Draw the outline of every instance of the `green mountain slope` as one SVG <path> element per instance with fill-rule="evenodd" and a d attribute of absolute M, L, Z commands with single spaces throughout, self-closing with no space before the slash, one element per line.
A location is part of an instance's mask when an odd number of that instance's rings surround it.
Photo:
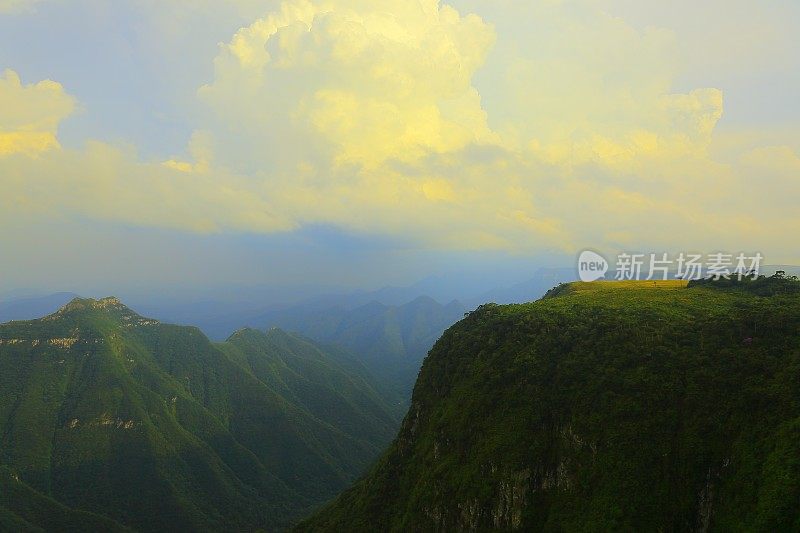
<path fill-rule="evenodd" d="M 50 498 L 41 494 L 20 480 L 18 476 L 6 467 L 0 467 L 0 531 L 41 531 L 80 532 L 84 531 L 105 532 L 117 532 L 132 531 L 116 523 L 95 514 L 72 510 Z"/>
<path fill-rule="evenodd" d="M 219 346 L 234 359 L 241 362 L 260 380 L 295 405 L 299 406 L 319 420 L 323 420 L 347 434 L 358 438 L 363 437 L 363 445 L 377 455 L 383 451 L 383 446 L 395 436 L 400 415 L 397 409 L 385 404 L 370 375 L 361 363 L 341 353 L 327 351 L 308 340 L 275 328 L 267 333 L 245 328 L 236 333 L 224 344 Z"/>
<path fill-rule="evenodd" d="M 329 499 L 361 473 L 391 438 L 394 416 L 363 376 L 353 372 L 304 340 L 276 332 L 270 335 L 241 332 L 225 344 L 213 345 L 198 329 L 166 325 L 141 317 L 114 299 L 73 301 L 54 315 L 30 322 L 14 322 L 0 326 L 0 464 L 32 490 L 71 509 L 92 513 L 139 530 L 247 531 L 285 527 L 319 502 Z M 44 516 L 24 514 L 18 503 L 1 503 L 3 520 L 19 519 L 50 530 Z M 324 400 L 306 395 L 316 394 L 337 407 L 338 419 L 328 419 L 316 405 Z M 335 387 L 315 391 L 314 383 L 337 383 Z"/>
<path fill-rule="evenodd" d="M 352 309 L 342 307 L 307 309 L 302 307 L 276 312 L 261 318 L 262 322 L 288 330 L 296 331 L 317 341 L 342 347 L 356 355 L 376 377 L 380 378 L 396 392 L 390 399 L 408 400 L 423 359 L 444 330 L 463 317 L 465 309 L 458 301 L 443 306 L 431 298 L 421 297 L 403 305 L 391 306 L 375 302 Z"/>
<path fill-rule="evenodd" d="M 571 284 L 554 291 L 546 298 L 532 304 L 482 307 L 444 334 L 425 362 L 414 391 L 412 405 L 396 441 L 369 474 L 320 513 L 300 526 L 299 531 L 435 531 L 482 530 L 566 531 L 800 531 L 800 292 L 796 281 L 762 280 L 748 284 L 730 284 L 622 283 Z"/>

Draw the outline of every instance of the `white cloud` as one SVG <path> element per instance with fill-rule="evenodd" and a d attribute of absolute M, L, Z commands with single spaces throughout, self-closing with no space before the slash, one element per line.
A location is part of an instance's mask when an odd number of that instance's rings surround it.
<path fill-rule="evenodd" d="M 480 1 L 475 8 L 493 17 L 462 13 L 439 1 L 290 0 L 239 30 L 219 51 L 212 80 L 197 92 L 204 111 L 195 118 L 196 131 L 185 154 L 162 161 L 142 162 L 134 150 L 96 142 L 79 151 L 57 148 L 56 125 L 75 107 L 64 107 L 64 92 L 47 84 L 40 88 L 47 103 L 27 106 L 49 111 L 17 122 L 49 136 L 48 151 L 15 148 L 0 160 L 0 173 L 11 177 L 0 184 L 8 213 L 17 205 L 47 213 L 77 213 L 99 219 L 199 231 L 283 232 L 308 224 L 332 224 L 350 231 L 392 235 L 426 246 L 523 251 L 596 247 L 769 249 L 786 257 L 799 222 L 787 198 L 797 198 L 794 148 L 768 148 L 720 161 L 710 155 L 715 129 L 723 114 L 724 94 L 720 88 L 699 86 L 676 91 L 680 59 L 672 31 L 638 28 L 606 13 L 590 0 L 539 3 L 503 2 L 502 14 Z M 24 92 L 26 101 L 34 102 L 36 85 Z"/>

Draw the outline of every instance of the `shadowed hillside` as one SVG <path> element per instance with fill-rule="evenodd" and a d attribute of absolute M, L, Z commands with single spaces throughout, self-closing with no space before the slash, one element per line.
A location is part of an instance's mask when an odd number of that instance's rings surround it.
<path fill-rule="evenodd" d="M 444 330 L 463 317 L 465 309 L 459 302 L 452 302 L 445 306 L 428 297 L 420 297 L 404 305 L 390 306 L 375 302 L 352 309 L 338 307 L 313 310 L 302 308 L 286 310 L 264 316 L 261 320 L 266 324 L 301 333 L 317 341 L 341 347 L 355 354 L 375 376 L 383 380 L 395 393 L 390 399 L 406 404 L 423 359 Z"/>
<path fill-rule="evenodd" d="M 338 355 L 330 355 L 308 341 L 280 332 L 241 331 L 224 344 L 214 345 L 196 328 L 169 326 L 140 316 L 112 298 L 97 301 L 76 299 L 52 315 L 39 320 L 0 325 L 0 481 L 7 489 L 0 498 L 0 520 L 7 524 L 27 524 L 49 530 L 62 529 L 86 519 L 84 530 L 127 525 L 139 530 L 249 531 L 284 527 L 349 484 L 378 455 L 393 435 L 396 422 L 392 409 L 383 403 L 364 369 Z"/>
<path fill-rule="evenodd" d="M 400 434 L 372 472 L 297 530 L 302 531 L 429 531 L 484 530 L 559 531 L 797 531 L 800 527 L 800 302 L 796 281 L 764 279 L 757 282 L 737 283 L 604 283 L 563 285 L 536 303 L 507 306 L 485 305 L 446 332 L 426 359 Z"/>

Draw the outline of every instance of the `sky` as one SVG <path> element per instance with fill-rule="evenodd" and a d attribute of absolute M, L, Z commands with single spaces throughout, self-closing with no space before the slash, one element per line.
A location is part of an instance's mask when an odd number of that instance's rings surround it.
<path fill-rule="evenodd" d="M 800 4 L 794 0 L 672 0 L 448 0 L 0 0 L 0 289 L 95 290 L 163 286 L 294 285 L 376 288 L 459 270 L 485 271 L 517 282 L 539 266 L 571 265 L 580 250 L 663 252 L 761 252 L 771 264 L 799 264 L 800 196 Z"/>

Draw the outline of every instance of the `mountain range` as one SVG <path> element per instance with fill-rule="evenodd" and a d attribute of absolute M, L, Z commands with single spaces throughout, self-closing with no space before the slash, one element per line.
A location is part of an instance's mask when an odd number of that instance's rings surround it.
<path fill-rule="evenodd" d="M 392 305 L 371 301 L 365 304 L 351 305 L 362 299 L 315 299 L 304 303 L 251 314 L 245 319 L 235 313 L 223 319 L 225 309 L 217 309 L 209 303 L 208 311 L 215 309 L 213 316 L 220 320 L 215 327 L 206 323 L 203 332 L 211 331 L 218 336 L 224 332 L 249 324 L 255 329 L 266 331 L 276 328 L 297 333 L 324 346 L 329 354 L 349 352 L 365 366 L 374 378 L 383 383 L 382 389 L 388 403 L 407 405 L 411 390 L 424 357 L 444 330 L 463 317 L 467 307 L 456 301 L 443 305 L 428 297 L 421 296 L 405 304 Z M 7 320 L 29 319 L 49 313 L 77 296 L 70 293 L 59 293 L 52 295 L 11 300 L 0 304 L 0 318 Z M 157 315 L 170 316 L 184 323 L 189 316 L 162 309 L 151 308 Z"/>
<path fill-rule="evenodd" d="M 445 333 L 425 361 L 414 390 L 411 405 L 396 439 L 370 472 L 325 509 L 296 528 L 305 531 L 800 531 L 800 283 L 790 279 L 773 278 L 739 282 L 652 282 L 573 284 L 559 286 L 538 302 L 513 306 L 484 305 Z"/>
<path fill-rule="evenodd" d="M 74 299 L 44 318 L 0 324 L 0 530 L 19 531 L 476 531 L 800 531 L 800 281 L 780 275 L 754 280 L 564 283 L 534 303 L 510 305 L 486 304 L 467 314 L 458 302 L 443 306 L 426 297 L 401 305 L 373 303 L 262 317 L 263 329 L 241 328 L 222 342 L 211 342 L 198 328 L 166 324 L 138 314 L 114 298 Z M 410 383 L 421 363 L 409 406 L 402 401 L 402 383 Z M 278 322 L 292 329 L 315 334 L 321 342 L 265 324 Z"/>
<path fill-rule="evenodd" d="M 432 346 L 445 330 L 464 316 L 466 308 L 456 300 L 444 306 L 429 297 L 419 297 L 411 302 L 397 307 L 374 302 L 352 309 L 341 306 L 330 308 L 314 309 L 303 307 L 266 314 L 258 319 L 262 324 L 298 332 L 325 344 L 341 347 L 356 355 L 373 374 L 380 379 L 406 403 L 423 360 Z"/>
<path fill-rule="evenodd" d="M 348 486 L 380 453 L 395 433 L 398 422 L 397 406 L 389 405 L 363 365 L 343 352 L 330 352 L 306 339 L 276 329 L 271 331 L 240 330 L 223 343 L 212 343 L 196 328 L 168 325 L 138 315 L 113 297 L 100 300 L 76 299 L 44 319 L 0 324 L 0 524 L 24 530 L 122 530 L 128 527 L 141 531 L 248 531 L 283 529 Z"/>

